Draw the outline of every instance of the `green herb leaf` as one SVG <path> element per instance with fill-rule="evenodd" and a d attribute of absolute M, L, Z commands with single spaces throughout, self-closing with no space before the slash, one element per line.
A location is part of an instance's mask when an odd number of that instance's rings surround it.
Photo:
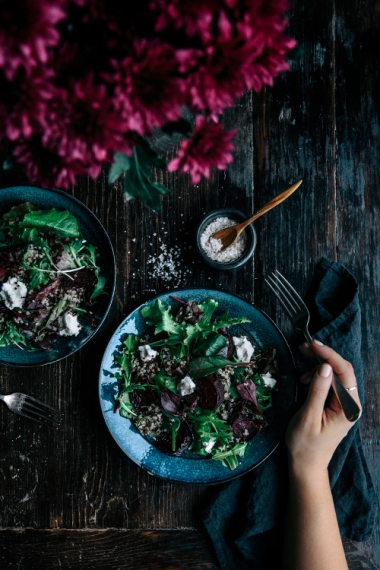
<path fill-rule="evenodd" d="M 58 211 L 53 208 L 52 210 L 44 211 L 32 211 L 25 214 L 23 219 L 20 223 L 21 226 L 28 227 L 34 227 L 41 231 L 50 231 L 60 237 L 79 237 L 80 233 L 77 220 L 69 211 Z"/>
<path fill-rule="evenodd" d="M 153 150 L 146 141 L 141 141 L 140 146 L 134 148 L 132 156 L 130 160 L 130 166 L 126 173 L 123 181 L 125 197 L 129 200 L 136 197 L 140 197 L 148 206 L 155 210 L 161 210 L 161 205 L 160 196 L 169 193 L 169 189 L 161 184 L 151 181 L 152 171 L 152 167 L 157 167 L 164 168 L 166 164 Z"/>
<path fill-rule="evenodd" d="M 101 295 L 104 294 L 104 287 L 106 282 L 106 278 L 102 275 L 98 275 L 97 282 L 95 286 L 94 290 L 90 297 L 91 301 L 92 301 Z"/>
<path fill-rule="evenodd" d="M 221 356 L 211 356 L 207 357 L 200 357 L 195 359 L 191 361 L 189 368 L 189 373 L 192 378 L 198 378 L 206 376 L 212 374 L 222 368 L 229 366 L 233 366 L 235 364 L 227 359 Z"/>
<path fill-rule="evenodd" d="M 109 185 L 113 184 L 116 180 L 130 168 L 131 162 L 130 157 L 125 154 L 118 152 L 114 152 L 114 161 L 110 168 L 108 178 L 108 183 Z"/>
<path fill-rule="evenodd" d="M 197 354 L 205 356 L 212 356 L 218 354 L 227 344 L 227 339 L 222 335 L 218 333 L 209 333 L 203 341 L 198 345 L 194 351 L 194 354 Z"/>
<path fill-rule="evenodd" d="M 185 336 L 185 328 L 174 320 L 170 307 L 166 308 L 158 298 L 155 302 L 143 307 L 140 312 L 143 317 L 146 321 L 148 325 L 155 326 L 155 334 L 157 334 L 164 331 L 171 335 L 182 338 Z"/>

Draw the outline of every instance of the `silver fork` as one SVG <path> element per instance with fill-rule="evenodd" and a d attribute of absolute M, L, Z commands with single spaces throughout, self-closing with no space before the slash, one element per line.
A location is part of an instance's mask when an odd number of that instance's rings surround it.
<path fill-rule="evenodd" d="M 276 270 L 273 274 L 264 279 L 282 305 L 287 315 L 295 328 L 302 331 L 308 343 L 310 343 L 312 338 L 309 332 L 308 327 L 310 316 L 309 310 L 303 300 L 292 286 L 280 272 Z M 333 378 L 332 387 L 341 405 L 347 420 L 354 422 L 359 418 L 361 412 L 357 403 L 352 397 L 349 392 L 343 385 L 337 376 L 333 373 Z M 323 359 L 316 357 L 321 364 Z"/>
<path fill-rule="evenodd" d="M 58 412 L 52 407 L 28 395 L 21 393 L 15 393 L 8 395 L 0 395 L 0 400 L 3 400 L 10 410 L 15 413 L 35 421 L 39 423 L 56 422 L 58 421 Z"/>

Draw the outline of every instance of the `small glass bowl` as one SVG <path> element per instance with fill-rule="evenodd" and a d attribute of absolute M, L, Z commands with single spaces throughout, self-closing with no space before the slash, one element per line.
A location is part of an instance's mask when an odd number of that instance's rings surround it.
<path fill-rule="evenodd" d="M 247 244 L 243 255 L 236 259 L 228 262 L 219 262 L 210 258 L 202 247 L 200 239 L 206 227 L 218 218 L 221 217 L 227 217 L 239 223 L 247 219 L 247 216 L 238 210 L 231 208 L 221 208 L 211 212 L 203 219 L 198 228 L 196 236 L 196 243 L 199 252 L 204 261 L 214 268 L 222 270 L 229 270 L 234 269 L 246 263 L 252 256 L 256 247 L 257 241 L 257 235 L 253 224 L 251 224 L 245 228 L 245 230 L 247 237 Z"/>

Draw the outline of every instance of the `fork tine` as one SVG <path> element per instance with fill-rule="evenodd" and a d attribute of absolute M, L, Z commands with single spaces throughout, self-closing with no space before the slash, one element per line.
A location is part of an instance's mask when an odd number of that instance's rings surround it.
<path fill-rule="evenodd" d="M 38 407 L 33 403 L 25 400 L 21 407 L 21 411 L 30 413 L 40 417 L 42 419 L 53 421 L 58 421 L 57 413 L 54 410 L 54 414 L 50 409 L 51 408 L 45 409 L 42 406 Z"/>
<path fill-rule="evenodd" d="M 272 276 L 268 276 L 265 280 L 282 305 L 285 311 L 292 320 L 293 316 L 294 318 L 295 310 L 291 303 L 289 299 L 279 287 L 278 283 L 274 280 Z"/>
<path fill-rule="evenodd" d="M 303 309 L 305 305 L 303 301 L 300 296 L 294 288 L 281 273 L 276 269 L 273 275 L 275 279 L 276 278 L 280 285 L 292 299 L 297 306 L 299 310 Z"/>
<path fill-rule="evenodd" d="M 51 411 L 52 412 L 57 413 L 56 409 L 49 405 L 31 396 L 27 395 L 25 399 L 25 401 L 33 402 L 34 403 L 38 405 Z"/>
<path fill-rule="evenodd" d="M 25 417 L 32 420 L 37 422 L 38 423 L 42 424 L 44 423 L 40 417 L 40 416 L 34 414 L 32 415 L 22 410 L 18 410 L 14 409 L 12 411 L 17 414 L 23 417 Z"/>

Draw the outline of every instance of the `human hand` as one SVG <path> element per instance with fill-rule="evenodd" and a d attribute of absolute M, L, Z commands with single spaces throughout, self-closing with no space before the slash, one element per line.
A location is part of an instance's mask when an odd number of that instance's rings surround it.
<path fill-rule="evenodd" d="M 336 395 L 332 393 L 326 401 L 332 382 L 333 370 L 347 389 L 356 385 L 356 378 L 351 364 L 330 348 L 321 344 L 317 340 L 308 345 L 304 346 L 303 351 L 309 357 L 318 356 L 326 361 L 300 379 L 302 383 L 309 386 L 308 396 L 304 405 L 295 415 L 290 422 L 286 434 L 286 443 L 289 450 L 291 467 L 294 473 L 304 476 L 311 474 L 326 473 L 327 467 L 336 448 L 354 423 L 347 421 Z M 357 390 L 351 390 L 351 394 L 360 406 L 360 402 Z"/>

